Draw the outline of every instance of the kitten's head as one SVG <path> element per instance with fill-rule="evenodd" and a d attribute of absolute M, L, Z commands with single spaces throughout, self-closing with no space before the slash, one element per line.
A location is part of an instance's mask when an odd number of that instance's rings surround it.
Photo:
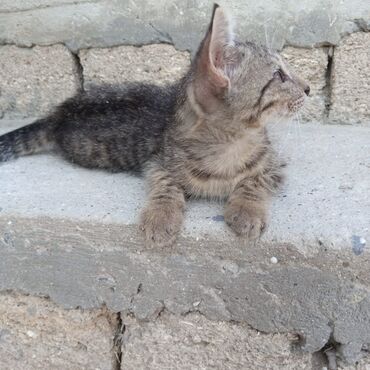
<path fill-rule="evenodd" d="M 303 105 L 305 98 L 309 93 L 309 86 L 297 76 L 290 72 L 287 65 L 279 54 L 264 47 L 248 42 L 243 43 L 235 40 L 232 30 L 231 20 L 228 16 L 219 6 L 215 5 L 211 22 L 205 37 L 202 42 L 192 65 L 192 78 L 188 90 L 193 107 L 201 114 L 222 118 L 247 125 L 260 125 L 275 118 L 284 116 L 289 117 L 299 110 Z"/>

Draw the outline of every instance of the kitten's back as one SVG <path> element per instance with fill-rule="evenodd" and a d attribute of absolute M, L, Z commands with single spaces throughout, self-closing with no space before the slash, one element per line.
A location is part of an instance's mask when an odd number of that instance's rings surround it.
<path fill-rule="evenodd" d="M 61 120 L 55 131 L 55 140 L 62 152 L 68 159 L 85 167 L 96 168 L 102 168 L 114 171 L 129 170 L 140 170 L 144 163 L 150 159 L 152 155 L 158 152 L 162 141 L 164 132 L 173 115 L 176 98 L 176 86 L 165 87 L 143 84 L 131 84 L 123 87 L 108 85 L 96 86 L 66 102 L 59 107 L 56 114 Z"/>
<path fill-rule="evenodd" d="M 112 171 L 131 170 L 140 170 L 145 162 L 158 152 L 162 141 L 165 129 L 172 120 L 176 103 L 178 86 L 174 85 L 163 87 L 147 84 L 129 84 L 124 86 L 110 85 L 91 86 L 88 91 L 81 92 L 61 104 L 52 114 L 25 127 L 0 137 L 0 161 L 10 160 L 19 156 L 31 154 L 53 147 L 69 160 L 85 167 L 94 168 L 104 168 Z"/>

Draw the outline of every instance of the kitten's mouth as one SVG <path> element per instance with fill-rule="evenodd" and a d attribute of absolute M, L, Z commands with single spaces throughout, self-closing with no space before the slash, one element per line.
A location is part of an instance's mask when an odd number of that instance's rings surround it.
<path fill-rule="evenodd" d="M 302 96 L 292 101 L 291 100 L 288 104 L 288 106 L 289 112 L 294 113 L 298 112 L 303 106 L 304 104 L 305 99 L 304 96 Z"/>

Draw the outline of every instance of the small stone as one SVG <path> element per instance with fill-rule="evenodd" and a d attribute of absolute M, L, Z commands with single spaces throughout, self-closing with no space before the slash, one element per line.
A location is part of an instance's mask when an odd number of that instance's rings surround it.
<path fill-rule="evenodd" d="M 202 342 L 202 340 L 200 336 L 199 335 L 195 335 L 193 338 L 193 342 L 196 344 L 198 344 Z"/>
<path fill-rule="evenodd" d="M 213 221 L 220 222 L 224 221 L 224 216 L 222 215 L 215 215 L 217 216 L 213 216 L 212 219 Z"/>
<path fill-rule="evenodd" d="M 365 248 L 366 242 L 366 241 L 364 238 L 357 235 L 352 235 L 352 249 L 355 255 L 359 255 L 363 253 Z"/>
<path fill-rule="evenodd" d="M 201 301 L 197 301 L 193 303 L 194 308 L 195 307 L 199 306 L 200 302 Z"/>
<path fill-rule="evenodd" d="M 277 264 L 278 263 L 278 259 L 277 258 L 273 256 L 272 258 L 271 256 L 270 262 L 273 264 Z"/>
<path fill-rule="evenodd" d="M 239 267 L 235 262 L 227 261 L 226 261 L 223 266 L 223 269 L 226 271 L 230 272 L 234 274 L 237 274 L 239 271 Z"/>
<path fill-rule="evenodd" d="M 29 329 L 26 333 L 28 337 L 29 336 L 30 338 L 34 338 L 38 335 L 36 333 L 30 330 Z"/>
<path fill-rule="evenodd" d="M 347 184 L 342 184 L 344 185 L 340 185 L 339 188 L 341 190 L 351 190 L 353 189 L 353 185 Z"/>

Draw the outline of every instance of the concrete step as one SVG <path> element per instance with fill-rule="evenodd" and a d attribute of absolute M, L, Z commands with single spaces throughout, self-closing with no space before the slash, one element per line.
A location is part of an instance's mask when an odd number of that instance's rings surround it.
<path fill-rule="evenodd" d="M 273 137 L 279 152 L 289 160 L 287 185 L 274 201 L 269 229 L 259 243 L 249 244 L 235 237 L 224 225 L 222 204 L 200 201 L 188 203 L 184 230 L 174 248 L 157 250 L 145 248 L 136 224 L 138 213 L 146 198 L 143 179 L 126 174 L 114 174 L 80 168 L 50 154 L 27 157 L 0 165 L 0 241 L 1 249 L 0 270 L 0 290 L 14 290 L 35 295 L 46 295 L 62 307 L 90 309 L 106 306 L 111 311 L 132 315 L 138 320 L 155 320 L 164 311 L 176 315 L 186 315 L 197 311 L 207 319 L 245 324 L 265 333 L 293 333 L 299 335 L 303 350 L 313 353 L 322 349 L 330 340 L 346 362 L 356 362 L 370 343 L 370 252 L 367 244 L 369 240 L 370 190 L 370 128 L 311 124 L 297 125 L 292 123 L 273 128 Z M 25 123 L 4 121 L 0 125 L 3 132 Z"/>

